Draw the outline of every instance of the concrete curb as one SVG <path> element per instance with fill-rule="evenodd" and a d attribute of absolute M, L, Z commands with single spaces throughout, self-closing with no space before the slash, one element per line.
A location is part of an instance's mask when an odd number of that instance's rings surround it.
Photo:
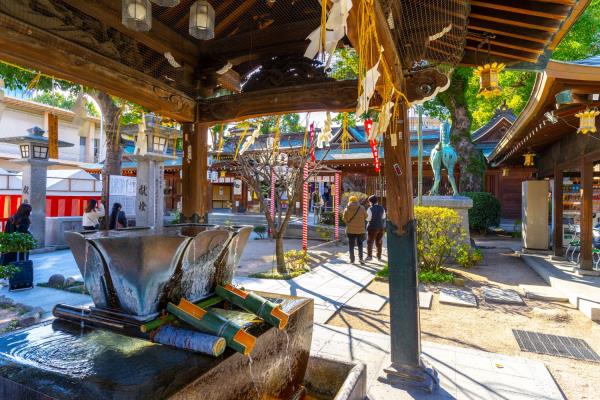
<path fill-rule="evenodd" d="M 599 298 L 589 298 L 581 297 L 581 293 L 577 289 L 586 283 L 573 281 L 571 276 L 553 266 L 546 260 L 540 257 L 526 254 L 520 254 L 520 258 L 544 280 L 549 285 L 565 295 L 568 299 L 570 304 L 575 306 L 586 316 L 594 321 L 600 321 L 600 288 L 597 288 L 599 294 Z"/>

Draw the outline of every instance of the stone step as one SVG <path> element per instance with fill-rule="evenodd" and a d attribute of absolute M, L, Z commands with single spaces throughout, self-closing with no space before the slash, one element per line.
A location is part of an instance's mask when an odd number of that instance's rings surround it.
<path fill-rule="evenodd" d="M 533 285 L 520 284 L 519 286 L 526 298 L 537 300 L 547 301 L 554 302 L 568 302 L 569 300 L 567 296 L 560 292 L 560 291 L 549 286 Z"/>

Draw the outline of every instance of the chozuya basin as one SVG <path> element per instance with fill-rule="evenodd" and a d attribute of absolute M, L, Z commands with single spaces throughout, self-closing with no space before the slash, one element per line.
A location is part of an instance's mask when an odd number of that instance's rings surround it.
<path fill-rule="evenodd" d="M 184 224 L 158 228 L 136 228 L 88 233 L 66 232 L 65 238 L 72 251 L 84 280 L 85 285 L 96 307 L 127 315 L 137 320 L 145 321 L 156 317 L 159 310 L 165 307 L 168 301 L 177 304 L 181 298 L 196 301 L 214 292 L 215 285 L 231 282 L 252 229 L 248 226 L 221 227 L 215 225 Z"/>

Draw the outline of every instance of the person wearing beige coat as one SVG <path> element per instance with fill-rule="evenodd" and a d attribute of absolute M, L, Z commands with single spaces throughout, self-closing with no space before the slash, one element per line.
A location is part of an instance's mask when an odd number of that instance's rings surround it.
<path fill-rule="evenodd" d="M 349 242 L 349 254 L 351 263 L 355 262 L 354 248 L 358 247 L 359 262 L 364 265 L 363 248 L 363 241 L 365 240 L 366 224 L 367 213 L 365 209 L 358 201 L 357 196 L 352 196 L 349 198 L 349 202 L 343 213 L 343 220 L 346 225 L 346 232 Z"/>

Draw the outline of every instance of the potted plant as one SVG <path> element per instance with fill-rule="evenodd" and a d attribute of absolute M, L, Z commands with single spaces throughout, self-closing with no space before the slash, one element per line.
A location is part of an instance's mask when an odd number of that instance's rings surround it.
<path fill-rule="evenodd" d="M 0 268 L 0 278 L 9 278 L 9 290 L 28 288 L 33 288 L 33 264 L 29 257 L 29 251 L 37 246 L 36 240 L 30 234 L 17 232 L 11 233 L 2 232 L 0 235 L 0 253 L 2 253 L 2 265 Z"/>

